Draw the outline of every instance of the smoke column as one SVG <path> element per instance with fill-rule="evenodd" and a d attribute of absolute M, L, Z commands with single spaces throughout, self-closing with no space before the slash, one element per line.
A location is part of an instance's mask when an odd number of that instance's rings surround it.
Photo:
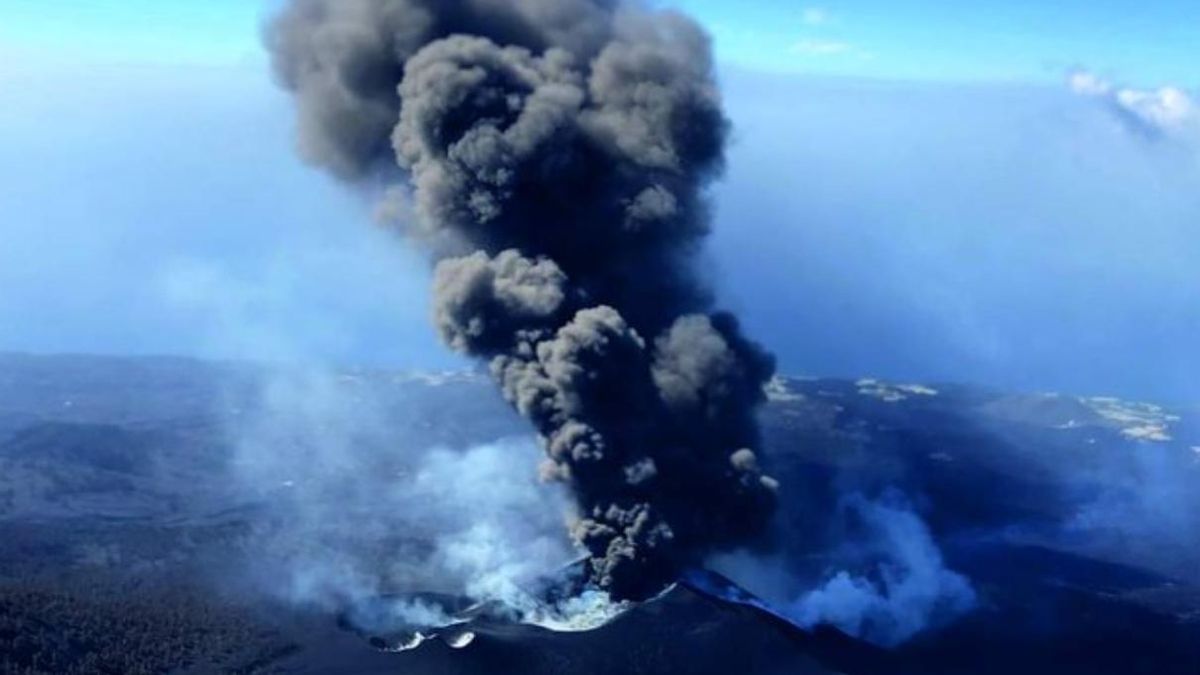
<path fill-rule="evenodd" d="M 278 81 L 293 94 L 298 111 L 300 149 L 305 159 L 352 183 L 373 187 L 382 178 L 413 212 L 408 232 L 435 257 L 434 321 L 443 339 L 454 349 L 486 361 L 506 398 L 537 427 L 545 449 L 544 476 L 567 483 L 577 504 L 571 535 L 588 552 L 590 580 L 618 597 L 642 597 L 659 589 L 681 569 L 714 551 L 749 543 L 764 533 L 776 501 L 777 484 L 759 468 L 755 410 L 775 366 L 771 357 L 742 335 L 735 317 L 717 311 L 693 261 L 710 225 L 704 187 L 720 172 L 728 126 L 714 81 L 708 38 L 693 21 L 677 13 L 648 11 L 607 0 L 291 0 L 265 30 Z"/>

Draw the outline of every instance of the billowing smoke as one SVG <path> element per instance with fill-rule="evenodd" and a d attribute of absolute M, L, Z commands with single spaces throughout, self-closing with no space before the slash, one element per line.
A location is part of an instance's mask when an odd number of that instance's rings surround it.
<path fill-rule="evenodd" d="M 829 524 L 837 544 L 819 558 L 823 563 L 813 579 L 794 568 L 800 565 L 777 554 L 766 556 L 745 552 L 717 555 L 708 561 L 711 566 L 767 601 L 771 610 L 807 629 L 822 624 L 833 625 L 846 633 L 885 647 L 895 647 L 925 630 L 945 625 L 975 608 L 977 596 L 968 578 L 948 568 L 933 534 L 900 491 L 889 490 L 873 500 L 858 492 L 843 494 Z"/>
<path fill-rule="evenodd" d="M 721 168 L 728 126 L 714 81 L 708 37 L 683 15 L 627 7 L 611 0 L 292 0 L 268 28 L 266 37 L 280 81 L 296 97 L 302 155 L 346 181 L 372 187 L 382 179 L 413 215 L 406 229 L 436 257 L 434 322 L 449 347 L 487 361 L 505 396 L 539 430 L 547 453 L 542 475 L 569 484 L 578 507 L 571 534 L 589 554 L 591 580 L 620 598 L 651 594 L 683 567 L 714 551 L 747 543 L 764 532 L 774 508 L 776 484 L 760 468 L 754 412 L 774 368 L 772 358 L 743 336 L 734 317 L 713 310 L 713 301 L 692 263 L 709 224 L 704 188 Z"/>
<path fill-rule="evenodd" d="M 859 571 L 842 569 L 832 573 L 823 585 L 807 592 L 786 608 L 787 614 L 804 627 L 828 622 L 848 633 L 884 646 L 895 646 L 908 640 L 921 631 L 956 618 L 974 607 L 977 597 L 967 578 L 947 568 L 940 551 L 927 526 L 899 495 L 891 494 L 878 501 L 870 501 L 860 495 L 849 496 L 843 502 L 844 516 L 854 516 L 866 535 L 860 546 L 843 546 Z"/>

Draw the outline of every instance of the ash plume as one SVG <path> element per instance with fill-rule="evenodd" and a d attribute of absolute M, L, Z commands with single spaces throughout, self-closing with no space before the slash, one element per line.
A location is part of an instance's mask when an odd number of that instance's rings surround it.
<path fill-rule="evenodd" d="M 571 535 L 589 553 L 591 581 L 620 598 L 654 593 L 683 567 L 714 551 L 746 544 L 763 534 L 775 506 L 777 484 L 760 468 L 755 412 L 774 360 L 742 334 L 735 317 L 716 310 L 693 260 L 710 226 L 704 188 L 720 172 L 728 127 L 712 72 L 709 39 L 694 22 L 676 13 L 651 11 L 609 0 L 291 0 L 265 31 L 279 82 L 295 96 L 301 153 L 307 160 L 354 184 L 375 185 L 381 179 L 412 207 L 408 232 L 435 257 L 434 321 L 448 346 L 486 361 L 506 398 L 537 427 L 547 453 L 542 475 L 568 484 L 578 505 Z"/>

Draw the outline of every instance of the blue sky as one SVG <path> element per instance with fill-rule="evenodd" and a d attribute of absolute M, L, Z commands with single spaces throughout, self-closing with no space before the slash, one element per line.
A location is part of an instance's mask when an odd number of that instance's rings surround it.
<path fill-rule="evenodd" d="M 37 0 L 0 0 L 0 49 L 22 54 L 28 60 L 39 62 L 133 63 L 167 65 L 190 64 L 227 64 L 258 57 L 257 30 L 259 18 L 269 5 L 251 0 L 190 0 L 163 2 L 148 0 L 62 0 L 58 2 L 44 2 Z"/>
<path fill-rule="evenodd" d="M 714 32 L 734 134 L 727 175 L 715 189 L 718 222 L 708 260 L 723 304 L 739 311 L 788 372 L 924 381 L 969 381 L 1008 387 L 1200 401 L 1200 302 L 1200 227 L 1200 113 L 1194 44 L 1200 44 L 1200 2 L 828 3 L 682 1 Z M 427 264 L 402 243 L 370 224 L 369 205 L 295 159 L 289 101 L 272 86 L 257 39 L 265 4 L 250 1 L 0 0 L 0 350 L 163 353 L 431 367 L 464 365 L 439 346 L 427 322 Z M 1091 74 L 1067 87 L 1066 74 L 1079 67 Z"/>
<path fill-rule="evenodd" d="M 923 0 L 857 0 L 808 4 L 786 0 L 727 2 L 716 0 L 681 0 L 678 5 L 700 17 L 715 35 L 721 57 L 750 67 L 780 71 L 892 78 L 973 82 L 984 80 L 1038 82 L 1057 81 L 1068 68 L 1080 66 L 1109 71 L 1120 78 L 1147 85 L 1193 79 L 1200 35 L 1200 4 L 1191 0 L 1167 0 L 1137 3 L 1126 0 L 1017 0 L 962 2 Z"/>
<path fill-rule="evenodd" d="M 1087 67 L 1131 83 L 1148 86 L 1194 80 L 1200 29 L 1200 4 L 1191 0 L 1160 0 L 1135 4 L 1126 0 L 1014 0 L 978 2 L 949 2 L 945 0 L 849 0 L 808 4 L 791 0 L 660 0 L 654 4 L 679 8 L 699 18 L 716 37 L 718 56 L 727 64 L 783 72 L 926 80 L 1050 82 L 1072 67 Z M 58 0 L 0 0 L 0 48 L 97 61 L 172 63 L 234 63 L 258 57 L 257 24 L 278 0 Z"/>

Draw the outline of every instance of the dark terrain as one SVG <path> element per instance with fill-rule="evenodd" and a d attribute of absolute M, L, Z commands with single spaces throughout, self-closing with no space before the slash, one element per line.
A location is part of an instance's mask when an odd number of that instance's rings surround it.
<path fill-rule="evenodd" d="M 180 360 L 0 355 L 0 673 L 790 673 L 905 674 L 970 673 L 1200 673 L 1200 415 L 1197 410 L 1064 395 L 1003 393 L 956 385 L 904 386 L 868 381 L 789 379 L 773 382 L 763 416 L 772 473 L 785 487 L 778 546 L 818 578 L 829 536 L 826 518 L 845 491 L 902 490 L 928 522 L 951 568 L 969 577 L 979 597 L 976 608 L 958 621 L 936 626 L 896 649 L 881 649 L 827 627 L 806 632 L 760 608 L 723 599 L 688 581 L 595 630 L 565 633 L 480 615 L 455 629 L 474 636 L 468 645 L 435 638 L 401 654 L 380 651 L 326 607 L 298 605 L 259 589 L 263 581 L 246 572 L 261 560 L 288 560 L 312 548 L 360 547 L 385 561 L 427 548 L 434 531 L 376 528 L 388 515 L 345 499 L 351 530 L 288 538 L 290 512 L 278 509 L 306 478 L 263 471 L 273 479 L 251 487 L 230 478 L 247 437 L 299 465 L 335 438 L 373 485 L 402 474 L 424 449 L 437 446 L 459 452 L 480 443 L 529 434 L 483 378 L 469 375 L 405 376 L 379 371 L 346 371 L 320 378 L 323 404 L 298 420 L 271 401 L 292 392 L 292 381 L 265 367 Z M 365 407 L 373 411 L 368 425 L 356 417 Z"/>

